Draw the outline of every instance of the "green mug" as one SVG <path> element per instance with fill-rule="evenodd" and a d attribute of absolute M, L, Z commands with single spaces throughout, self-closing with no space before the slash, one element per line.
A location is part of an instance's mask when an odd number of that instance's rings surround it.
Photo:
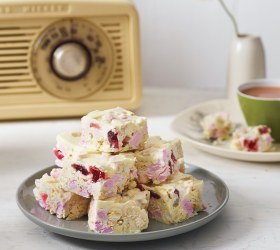
<path fill-rule="evenodd" d="M 255 79 L 243 84 L 239 85 L 237 92 L 240 105 L 244 116 L 248 126 L 267 125 L 271 130 L 272 137 L 274 138 L 274 142 L 280 142 L 280 96 L 271 98 L 269 97 L 258 97 L 243 93 L 244 91 L 254 87 L 263 87 L 261 88 L 270 87 L 279 87 L 279 94 L 280 92 L 280 80 L 274 79 Z"/>

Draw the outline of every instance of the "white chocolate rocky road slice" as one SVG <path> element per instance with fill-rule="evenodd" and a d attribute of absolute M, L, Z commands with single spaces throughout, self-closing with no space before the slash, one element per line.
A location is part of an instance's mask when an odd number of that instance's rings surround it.
<path fill-rule="evenodd" d="M 59 178 L 62 170 L 57 168 L 54 168 L 49 175 L 45 173 L 40 179 L 36 179 L 35 183 L 35 187 L 33 191 L 35 198 L 39 203 L 41 207 L 47 210 L 52 214 L 56 214 L 57 218 L 63 218 L 69 220 L 73 220 L 81 217 L 87 214 L 88 209 L 90 201 L 91 200 L 77 195 L 68 191 L 64 191 L 61 187 L 59 182 Z"/>
<path fill-rule="evenodd" d="M 206 139 L 210 139 L 214 140 L 218 139 L 219 140 L 225 140 L 229 138 L 232 130 L 232 123 L 229 118 L 229 114 L 225 112 L 216 112 L 205 116 L 201 122 L 201 125 L 203 129 L 203 134 Z"/>
<path fill-rule="evenodd" d="M 123 152 L 131 150 L 142 149 L 147 138 L 148 138 L 147 121 L 146 117 L 140 117 L 129 111 L 118 107 L 119 108 L 110 109 L 102 111 L 95 111 L 91 112 L 82 118 L 82 128 L 81 145 L 89 148 L 95 151 L 106 152 Z"/>
<path fill-rule="evenodd" d="M 184 166 L 183 153 L 181 143 L 179 139 L 177 139 L 170 141 L 163 141 L 160 137 L 156 136 L 148 139 L 145 144 L 145 149 L 141 151 L 136 151 L 135 154 L 137 160 L 136 165 L 138 173 L 138 177 L 137 181 L 140 183 L 151 183 L 158 184 L 165 181 L 172 175 L 176 174 L 180 170 L 184 173 Z"/>
<path fill-rule="evenodd" d="M 137 188 L 135 189 L 129 190 L 121 195 L 116 196 L 105 200 L 98 200 L 92 199 L 90 205 L 88 216 L 88 222 L 89 228 L 95 232 L 100 233 L 138 233 L 147 228 L 149 222 L 147 210 L 148 205 L 150 197 L 149 191 L 141 191 Z"/>
<path fill-rule="evenodd" d="M 61 185 L 65 190 L 70 191 L 87 198 L 92 196 L 96 199 L 105 199 L 121 193 L 137 176 L 137 171 L 135 165 L 135 158 L 133 154 L 129 153 L 125 153 L 116 155 L 113 155 L 106 153 L 94 154 L 90 154 L 84 158 L 76 159 L 72 159 L 64 157 L 61 161 L 62 165 L 62 170 L 60 180 Z"/>
<path fill-rule="evenodd" d="M 264 152 L 268 151 L 272 149 L 272 145 L 273 139 L 271 136 L 271 129 L 264 125 L 260 125 L 254 127 L 240 128 L 235 131 L 234 131 L 232 139 L 231 146 L 234 149 L 239 151 L 256 152 Z"/>
<path fill-rule="evenodd" d="M 150 201 L 148 209 L 149 217 L 166 224 L 170 224 L 177 223 L 184 221 L 194 216 L 205 208 L 202 201 L 202 195 L 203 181 L 198 180 L 190 175 L 184 174 L 179 172 L 176 176 L 174 176 L 169 180 L 159 185 L 147 186 L 146 184 L 141 186 L 150 191 Z"/>

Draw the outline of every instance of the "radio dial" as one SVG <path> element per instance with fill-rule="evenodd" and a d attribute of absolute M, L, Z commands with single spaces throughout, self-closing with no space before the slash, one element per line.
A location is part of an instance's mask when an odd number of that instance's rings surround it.
<path fill-rule="evenodd" d="M 78 43 L 74 42 L 69 42 L 58 46 L 54 51 L 52 57 L 51 61 L 52 67 L 54 71 L 60 78 L 68 80 L 76 80 L 85 75 L 90 68 L 91 60 L 89 53 L 86 48 L 82 45 Z"/>
<path fill-rule="evenodd" d="M 112 44 L 105 32 L 94 23 L 83 19 L 71 19 L 63 19 L 53 23 L 44 29 L 35 42 L 33 46 L 33 51 L 31 60 L 32 64 L 32 68 L 35 77 L 40 86 L 51 95 L 59 98 L 70 99 L 86 98 L 104 87 L 112 73 L 114 60 L 114 53 Z"/>

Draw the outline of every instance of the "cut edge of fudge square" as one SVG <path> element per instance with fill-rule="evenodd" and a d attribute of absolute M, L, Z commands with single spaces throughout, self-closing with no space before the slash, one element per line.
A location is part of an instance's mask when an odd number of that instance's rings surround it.
<path fill-rule="evenodd" d="M 98 200 L 92 199 L 90 203 L 88 215 L 88 225 L 91 230 L 97 233 L 138 233 L 142 231 L 148 227 L 149 221 L 147 210 L 148 205 L 150 197 L 150 191 L 141 191 L 137 188 L 134 189 L 129 190 L 121 195 L 116 196 L 105 200 Z"/>
<path fill-rule="evenodd" d="M 62 188 L 87 198 L 92 196 L 96 199 L 105 199 L 121 193 L 133 182 L 137 175 L 137 171 L 135 165 L 135 158 L 133 154 L 129 153 L 125 153 L 114 155 L 106 153 L 97 153 L 88 155 L 83 158 L 77 159 L 64 158 L 61 160 L 62 166 L 60 181 Z"/>
<path fill-rule="evenodd" d="M 184 165 L 183 152 L 180 139 L 176 139 L 168 141 L 162 139 L 158 136 L 153 136 L 148 139 L 145 144 L 145 149 L 143 150 L 136 151 L 135 154 L 137 160 L 136 165 L 138 173 L 138 177 L 137 181 L 144 184 L 151 183 L 158 184 L 165 181 L 173 175 L 177 174 L 179 171 L 184 173 Z"/>
<path fill-rule="evenodd" d="M 178 173 L 177 175 L 173 176 L 173 178 L 159 185 L 154 185 L 150 186 L 146 185 L 142 185 L 145 189 L 150 191 L 150 201 L 148 209 L 149 217 L 156 220 L 166 224 L 173 224 L 185 221 L 194 216 L 200 211 L 205 209 L 202 199 L 203 181 L 199 180 L 188 174 Z"/>
<path fill-rule="evenodd" d="M 79 218 L 87 214 L 88 209 L 90 201 L 91 200 L 80 196 L 76 194 L 65 190 L 61 188 L 61 186 L 59 182 L 59 178 L 61 173 L 61 169 L 53 168 L 49 176 L 46 172 L 40 179 L 36 179 L 35 183 L 35 187 L 33 191 L 35 198 L 39 203 L 40 206 L 46 210 L 48 210 L 52 214 L 56 214 L 57 218 L 62 218 L 68 220 L 74 220 Z"/>

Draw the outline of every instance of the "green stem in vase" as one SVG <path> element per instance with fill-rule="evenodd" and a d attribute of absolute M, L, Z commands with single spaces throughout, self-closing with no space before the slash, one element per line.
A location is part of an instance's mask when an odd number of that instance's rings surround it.
<path fill-rule="evenodd" d="M 241 36 L 239 32 L 237 23 L 235 18 L 231 12 L 229 10 L 225 4 L 223 0 L 219 0 L 219 1 L 227 15 L 228 15 L 233 24 L 236 36 L 239 37 Z"/>

